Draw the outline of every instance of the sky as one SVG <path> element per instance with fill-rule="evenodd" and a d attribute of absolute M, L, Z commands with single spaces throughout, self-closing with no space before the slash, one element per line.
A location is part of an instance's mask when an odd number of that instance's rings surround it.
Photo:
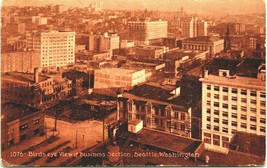
<path fill-rule="evenodd" d="M 103 9 L 118 9 L 135 10 L 139 9 L 142 10 L 146 9 L 151 10 L 162 10 L 166 11 L 171 10 L 171 11 L 178 10 L 183 6 L 185 11 L 188 13 L 209 14 L 215 13 L 226 14 L 234 14 L 257 13 L 261 13 L 259 14 L 265 13 L 265 0 L 97 0 L 101 2 Z M 11 6 L 15 5 L 20 6 L 36 6 L 50 4 L 61 4 L 72 7 L 86 7 L 95 0 L 3 0 L 2 5 L 5 6 Z"/>

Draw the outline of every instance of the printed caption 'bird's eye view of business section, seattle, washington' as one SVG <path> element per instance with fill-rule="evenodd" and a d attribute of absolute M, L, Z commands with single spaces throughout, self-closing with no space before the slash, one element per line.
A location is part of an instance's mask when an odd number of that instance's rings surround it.
<path fill-rule="evenodd" d="M 42 166 L 65 167 L 112 166 L 265 166 L 266 108 L 266 75 L 265 58 L 266 17 L 264 0 L 117 0 L 3 0 L 1 7 L 1 166 Z"/>

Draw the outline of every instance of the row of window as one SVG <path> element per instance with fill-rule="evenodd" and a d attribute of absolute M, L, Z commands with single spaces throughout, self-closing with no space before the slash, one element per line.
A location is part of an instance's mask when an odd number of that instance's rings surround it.
<path fill-rule="evenodd" d="M 247 112 L 247 107 L 243 106 L 241 106 L 241 111 L 243 112 Z M 266 112 L 265 109 L 260 109 L 260 114 L 265 115 Z M 218 115 L 220 114 L 219 110 L 217 110 L 215 109 L 213 113 L 213 114 Z M 221 114 L 225 117 L 228 117 L 228 112 L 224 111 L 223 110 L 223 114 Z M 232 115 L 230 115 L 234 118 L 237 118 L 237 113 L 232 113 Z M 250 108 L 250 111 L 255 112 L 256 112 L 256 108 Z M 208 108 L 207 110 L 207 114 L 210 114 L 211 113 L 211 109 Z"/>
<path fill-rule="evenodd" d="M 228 127 L 222 127 L 221 130 L 220 129 L 220 127 L 218 126 L 213 126 L 213 130 L 215 131 L 223 131 L 221 132 L 228 133 L 229 133 Z M 250 126 L 250 130 L 256 131 L 256 125 L 251 124 Z M 241 123 L 240 127 L 244 129 L 247 129 L 247 124 L 245 123 Z M 261 132 L 265 133 L 266 129 L 265 127 L 261 126 L 260 127 L 260 132 Z M 232 125 L 233 127 L 237 127 L 237 122 L 233 121 L 232 120 Z M 206 127 L 206 129 L 211 129 L 211 125 L 209 124 L 207 124 Z M 233 135 L 233 132 L 232 133 Z"/>
<path fill-rule="evenodd" d="M 228 104 L 224 103 L 223 102 L 222 106 L 224 109 L 228 109 Z M 231 105 L 231 109 L 233 110 L 237 110 L 237 105 Z M 243 106 L 241 106 L 241 110 L 245 112 L 247 111 L 247 107 Z M 215 107 L 219 107 L 219 102 L 214 102 L 213 106 Z M 257 111 L 256 108 L 252 107 L 250 109 L 251 112 L 256 112 Z M 207 105 L 210 106 L 211 104 L 211 102 L 209 101 L 207 101 Z"/>
<path fill-rule="evenodd" d="M 250 91 L 250 96 L 256 97 L 257 96 L 257 92 L 255 91 Z M 238 93 L 238 89 L 236 88 L 232 88 L 231 91 L 231 93 L 237 94 Z M 240 93 L 243 95 L 247 95 L 247 90 L 243 89 L 241 89 Z M 225 92 L 229 92 L 229 88 L 227 87 L 222 87 L 222 91 Z M 264 92 L 260 92 L 260 97 L 266 98 L 264 97 L 266 97 L 266 93 Z M 220 87 L 218 86 L 214 86 L 214 91 L 220 91 Z M 211 85 L 207 85 L 207 90 L 211 90 Z"/>
<path fill-rule="evenodd" d="M 204 142 L 210 144 L 217 145 L 215 146 L 220 146 L 221 141 L 220 139 L 220 135 L 213 134 L 213 136 L 209 133 L 204 133 Z M 228 148 L 229 144 L 229 139 L 230 141 L 229 137 L 222 136 L 221 139 L 222 137 L 222 146 L 226 148 Z M 211 140 L 212 138 L 212 142 Z"/>
<path fill-rule="evenodd" d="M 26 130 L 28 128 L 28 124 L 24 124 L 20 126 L 20 130 L 23 131 L 21 130 Z M 40 124 L 39 123 L 39 119 L 35 119 L 37 120 L 34 120 L 34 125 Z"/>
<path fill-rule="evenodd" d="M 250 116 L 250 121 L 253 122 L 257 122 L 257 118 L 254 116 Z M 241 120 L 247 120 L 247 115 L 243 115 L 243 114 L 240 116 Z M 266 122 L 265 118 L 260 118 L 260 123 L 265 124 L 266 124 Z M 228 121 L 227 119 L 223 119 L 222 122 L 223 124 L 228 125 Z M 219 123 L 219 118 L 214 118 L 214 120 L 212 120 L 216 123 Z M 211 120 L 210 116 L 207 116 L 206 120 L 210 122 Z M 233 124 L 233 123 L 237 123 L 234 121 L 232 122 L 232 126 L 237 126 L 237 124 Z M 233 118 L 235 118 L 234 116 Z"/>

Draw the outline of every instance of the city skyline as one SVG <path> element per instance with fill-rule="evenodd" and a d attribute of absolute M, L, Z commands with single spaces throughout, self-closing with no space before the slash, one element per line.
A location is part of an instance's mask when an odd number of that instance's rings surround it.
<path fill-rule="evenodd" d="M 186 11 L 189 13 L 203 14 L 207 15 L 212 14 L 216 15 L 239 14 L 261 14 L 265 13 L 265 0 L 256 0 L 252 1 L 246 0 L 241 0 L 237 1 L 233 0 L 218 1 L 210 0 L 187 0 L 186 2 L 181 0 L 168 0 L 164 1 L 160 0 L 147 0 L 143 1 L 137 0 L 119 0 L 115 1 L 111 0 L 105 1 L 98 0 L 101 4 L 103 9 L 131 10 L 142 10 L 146 9 L 150 10 L 171 11 L 179 11 L 183 7 L 185 12 Z M 88 0 L 84 1 L 76 0 L 75 2 L 68 0 L 58 0 L 56 3 L 52 0 L 43 1 L 37 0 L 39 1 L 25 0 L 9 0 L 8 2 L 4 1 L 2 2 L 2 6 L 41 6 L 51 4 L 60 4 L 64 5 L 68 7 L 85 7 L 96 1 L 92 0 Z M 214 8 L 210 8 L 211 5 Z"/>

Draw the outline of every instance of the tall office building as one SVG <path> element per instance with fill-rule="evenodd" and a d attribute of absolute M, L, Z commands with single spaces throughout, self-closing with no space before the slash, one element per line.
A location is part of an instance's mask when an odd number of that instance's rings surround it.
<path fill-rule="evenodd" d="M 183 19 L 181 26 L 182 26 L 182 36 L 185 37 L 191 37 L 189 38 L 200 36 L 207 36 L 207 22 L 197 18 L 198 17 L 189 17 L 191 18 L 187 18 Z"/>
<path fill-rule="evenodd" d="M 154 39 L 165 38 L 167 37 L 167 21 L 153 21 L 145 20 L 142 20 L 138 21 L 129 21 L 128 25 L 129 27 L 129 35 L 128 40 L 133 41 L 134 41 L 135 45 L 150 45 L 150 43 L 149 41 Z"/>
<path fill-rule="evenodd" d="M 266 102 L 265 79 L 265 65 L 262 60 L 248 59 L 241 62 L 226 61 L 220 62 L 223 60 L 211 63 L 209 70 L 211 74 L 208 74 L 208 70 L 206 70 L 204 77 L 199 80 L 202 82 L 202 138 L 204 141 L 206 149 L 213 150 L 218 152 L 227 153 L 229 150 L 229 144 L 235 132 L 239 131 L 257 135 L 265 136 L 266 124 L 266 115 L 265 106 Z"/>
<path fill-rule="evenodd" d="M 105 33 L 102 35 L 103 34 L 97 35 L 91 34 L 89 37 L 89 50 L 99 53 L 100 52 L 109 52 L 111 56 L 113 52 L 113 49 L 118 49 L 120 46 L 120 37 L 116 34 L 111 34 Z"/>
<path fill-rule="evenodd" d="M 64 32 L 53 31 L 49 32 L 45 32 L 29 33 L 26 36 L 26 42 L 27 48 L 40 51 L 41 57 L 41 66 L 42 68 L 67 66 L 75 63 L 75 32 Z"/>

